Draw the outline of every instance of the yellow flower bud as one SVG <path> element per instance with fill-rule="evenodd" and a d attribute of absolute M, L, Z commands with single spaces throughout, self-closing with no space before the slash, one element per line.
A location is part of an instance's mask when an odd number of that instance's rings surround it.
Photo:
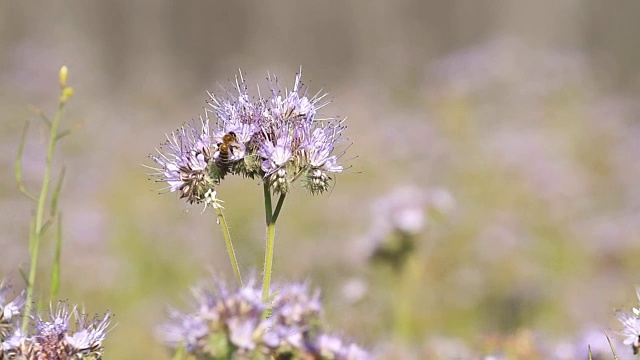
<path fill-rule="evenodd" d="M 61 94 L 60 101 L 61 103 L 65 103 L 72 97 L 74 93 L 74 89 L 71 87 L 64 87 Z"/>
<path fill-rule="evenodd" d="M 59 75 L 59 82 L 62 89 L 66 88 L 67 84 L 68 70 L 67 66 L 63 66 L 60 68 Z"/>

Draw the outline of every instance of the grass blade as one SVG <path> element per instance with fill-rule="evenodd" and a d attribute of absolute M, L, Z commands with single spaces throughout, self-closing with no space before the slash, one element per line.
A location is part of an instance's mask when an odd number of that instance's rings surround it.
<path fill-rule="evenodd" d="M 619 359 L 616 352 L 614 347 L 609 336 L 605 332 L 605 335 L 606 337 L 613 354 L 614 358 L 614 360 L 619 360 Z"/>
<path fill-rule="evenodd" d="M 58 141 L 64 137 L 70 134 L 71 134 L 72 131 L 70 130 L 64 130 L 57 135 L 56 140 L 57 141 Z"/>
<path fill-rule="evenodd" d="M 51 120 L 47 117 L 41 109 L 33 105 L 30 105 L 29 107 L 31 111 L 32 111 L 38 115 L 48 128 L 50 128 L 52 124 Z"/>

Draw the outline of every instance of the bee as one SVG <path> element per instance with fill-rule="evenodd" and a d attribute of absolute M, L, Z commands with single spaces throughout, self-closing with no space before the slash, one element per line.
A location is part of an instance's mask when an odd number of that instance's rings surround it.
<path fill-rule="evenodd" d="M 218 155 L 216 161 L 216 163 L 222 172 L 225 173 L 228 171 L 231 164 L 231 157 L 233 154 L 234 148 L 240 148 L 241 146 L 238 142 L 237 135 L 233 132 L 229 132 L 222 137 L 222 142 L 217 144 L 218 148 Z"/>

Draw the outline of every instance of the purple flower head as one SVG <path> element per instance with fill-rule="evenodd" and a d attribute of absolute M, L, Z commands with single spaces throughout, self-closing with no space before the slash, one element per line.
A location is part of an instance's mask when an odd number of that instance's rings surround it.
<path fill-rule="evenodd" d="M 37 314 L 35 320 L 35 336 L 44 339 L 58 339 L 62 337 L 67 333 L 68 329 L 69 320 L 72 314 L 69 310 L 67 305 L 63 303 L 59 303 L 54 311 L 51 307 L 47 318 Z"/>
<path fill-rule="evenodd" d="M 305 96 L 300 97 L 294 85 L 294 90 L 287 93 L 284 97 L 280 95 L 280 90 L 276 87 L 272 88 L 273 99 L 269 100 L 266 114 L 267 118 L 273 121 L 278 121 L 298 119 L 312 121 L 317 111 L 316 105 Z M 299 86 L 300 75 L 297 75 L 296 80 L 296 86 Z M 277 80 L 273 79 L 274 83 L 277 87 Z"/>
<path fill-rule="evenodd" d="M 308 158 L 308 162 L 311 168 L 316 169 L 321 169 L 329 172 L 338 173 L 342 171 L 343 167 L 337 164 L 337 156 L 332 154 L 336 145 L 340 140 L 340 133 L 345 129 L 340 123 L 334 126 L 329 125 L 329 126 L 319 128 L 315 128 L 305 142 L 302 148 L 306 151 Z"/>
<path fill-rule="evenodd" d="M 160 328 L 159 334 L 164 343 L 174 349 L 180 347 L 199 358 L 291 358 L 301 354 L 303 358 L 325 358 L 320 356 L 325 354 L 335 359 L 366 359 L 365 353 L 354 345 L 344 344 L 339 338 L 333 337 L 324 339 L 320 328 L 322 308 L 318 291 L 310 291 L 308 283 L 286 285 L 277 287 L 271 304 L 262 302 L 261 289 L 255 285 L 255 280 L 250 280 L 246 285 L 238 287 L 229 287 L 219 281 L 212 287 L 200 287 L 193 290 L 192 311 L 186 312 L 171 310 L 169 322 Z M 334 346 L 328 346 L 325 340 L 333 340 Z"/>
<path fill-rule="evenodd" d="M 341 122 L 335 122 L 333 118 L 317 119 L 320 109 L 329 103 L 325 101 L 326 93 L 320 92 L 312 96 L 308 96 L 308 89 L 302 84 L 301 72 L 296 75 L 293 87 L 289 89 L 282 89 L 277 78 L 269 74 L 267 80 L 268 96 L 264 96 L 258 89 L 258 97 L 251 97 L 248 92 L 248 88 L 242 75 L 237 77 L 233 91 L 227 91 L 220 96 L 210 94 L 211 98 L 210 104 L 218 118 L 217 129 L 214 133 L 215 141 L 219 141 L 226 134 L 233 132 L 244 147 L 244 161 L 237 171 L 249 177 L 260 176 L 275 192 L 284 193 L 290 190 L 290 185 L 303 174 L 308 174 L 305 186 L 316 194 L 329 188 L 330 177 L 326 173 L 338 173 L 344 169 L 338 162 L 339 157 L 333 154 L 337 144 L 342 141 L 341 132 L 345 129 Z"/>
<path fill-rule="evenodd" d="M 153 175 L 158 181 L 167 183 L 170 192 L 180 192 L 180 198 L 186 198 L 189 203 L 199 203 L 204 201 L 206 192 L 213 187 L 213 181 L 208 175 L 207 169 L 212 156 L 212 139 L 209 133 L 209 121 L 200 118 L 202 128 L 198 129 L 192 125 L 184 125 L 176 131 L 167 136 L 167 140 L 161 148 L 157 150 L 158 155 L 150 156 L 160 167 L 151 169 L 156 171 Z"/>
<path fill-rule="evenodd" d="M 293 159 L 294 151 L 292 144 L 295 140 L 292 135 L 292 131 L 283 127 L 277 137 L 272 141 L 263 141 L 258 151 L 258 156 L 263 159 L 261 168 L 264 173 L 265 180 L 270 182 L 277 191 L 282 192 L 287 192 L 291 182 L 291 173 L 297 170 L 292 169 L 290 161 Z"/>
<path fill-rule="evenodd" d="M 81 354 L 85 356 L 92 355 L 99 355 L 102 350 L 102 343 L 105 339 L 111 323 L 111 313 L 107 312 L 103 317 L 89 317 L 84 311 L 80 312 L 75 307 L 73 312 L 76 318 L 76 328 L 74 334 L 65 334 L 65 341 L 75 354 Z"/>
<path fill-rule="evenodd" d="M 202 353 L 206 345 L 206 340 L 209 333 L 209 329 L 207 325 L 206 320 L 201 317 L 182 313 L 176 310 L 171 310 L 169 314 L 170 322 L 163 325 L 158 329 L 158 336 L 166 345 L 172 348 L 176 348 L 183 345 L 188 352 L 196 354 Z"/>
<path fill-rule="evenodd" d="M 360 360 L 366 360 L 371 358 L 369 354 L 356 345 L 343 342 L 343 340 L 335 336 L 325 334 L 321 334 L 316 340 L 315 346 L 313 347 L 311 352 L 316 358 L 329 359 Z"/>
<path fill-rule="evenodd" d="M 110 312 L 101 318 L 95 317 L 90 319 L 84 312 L 79 312 L 76 306 L 70 308 L 65 302 L 59 302 L 56 307 L 50 306 L 49 312 L 46 317 L 39 315 L 34 316 L 35 323 L 33 336 L 23 338 L 21 347 L 25 349 L 22 354 L 31 358 L 53 359 L 90 358 L 101 359 L 103 348 L 102 344 L 110 325 Z M 76 317 L 73 327 L 70 323 L 72 317 Z"/>
<path fill-rule="evenodd" d="M 8 334 L 8 336 L 0 338 L 0 353 L 5 355 L 4 356 L 9 359 L 20 358 L 20 356 L 29 354 L 31 346 L 29 337 L 25 336 L 21 331 L 19 326 L 16 326 L 12 333 Z"/>
<path fill-rule="evenodd" d="M 264 159 L 261 167 L 265 174 L 269 175 L 285 165 L 292 158 L 293 154 L 291 147 L 291 138 L 285 134 L 284 136 L 279 137 L 275 140 L 275 144 L 271 142 L 267 142 L 263 143 L 258 152 L 259 156 Z"/>
<path fill-rule="evenodd" d="M 242 74 L 237 75 L 233 86 L 216 94 L 210 93 L 204 117 L 200 118 L 201 126 L 185 125 L 167 137 L 167 141 L 151 158 L 160 166 L 153 168 L 156 180 L 168 183 L 169 192 L 177 192 L 190 203 L 207 203 L 206 194 L 214 191 L 216 186 L 229 174 L 238 174 L 251 178 L 260 178 L 276 193 L 287 193 L 297 179 L 302 179 L 304 185 L 313 195 L 330 189 L 332 179 L 330 174 L 342 172 L 344 168 L 339 162 L 340 154 L 335 154 L 336 146 L 343 141 L 341 134 L 345 127 L 335 118 L 320 118 L 320 110 L 329 103 L 326 99 L 327 93 L 319 92 L 311 96 L 301 80 L 301 72 L 299 72 L 291 89 L 282 88 L 277 78 L 269 74 L 267 78 L 268 91 L 263 94 L 257 87 L 257 96 L 252 96 Z M 216 120 L 214 129 L 209 129 L 209 113 L 215 114 Z"/>
<path fill-rule="evenodd" d="M 619 311 L 615 314 L 623 326 L 623 330 L 619 333 L 624 336 L 625 340 L 623 341 L 624 345 L 630 346 L 633 350 L 634 354 L 637 354 L 640 348 L 640 319 L 637 314 L 629 314 L 625 312 Z"/>
<path fill-rule="evenodd" d="M 313 322 L 317 321 L 321 316 L 323 309 L 320 299 L 320 293 L 318 290 L 311 292 L 308 283 L 293 284 L 282 287 L 277 293 L 273 302 L 274 313 L 277 321 L 285 325 L 292 326 L 297 326 L 307 328 L 311 326 Z"/>
<path fill-rule="evenodd" d="M 617 311 L 616 316 L 623 326 L 623 330 L 619 333 L 625 337 L 624 344 L 632 348 L 634 355 L 637 355 L 640 351 L 640 306 L 638 307 L 633 307 L 631 313 L 629 313 L 622 311 Z M 640 287 L 636 287 L 636 295 L 640 303 Z"/>
<path fill-rule="evenodd" d="M 212 108 L 217 118 L 216 130 L 224 132 L 235 131 L 233 130 L 242 125 L 257 125 L 256 132 L 263 118 L 265 103 L 260 99 L 253 99 L 249 94 L 248 88 L 241 73 L 235 78 L 234 91 L 224 90 L 224 95 L 217 95 L 209 93 L 210 100 L 207 102 Z"/>
<path fill-rule="evenodd" d="M 199 287 L 192 290 L 192 307 L 193 311 L 184 313 L 173 309 L 170 314 L 170 321 L 162 326 L 159 330 L 159 336 L 166 345 L 173 348 L 184 346 L 187 352 L 196 355 L 212 355 L 226 353 L 230 345 L 242 352 L 247 352 L 255 350 L 263 345 L 259 340 L 257 335 L 266 331 L 266 324 L 262 314 L 266 307 L 261 298 L 261 291 L 254 286 L 254 282 L 250 281 L 247 285 L 236 289 L 229 288 L 223 283 L 218 281 L 215 287 Z M 219 338 L 224 340 L 215 346 L 209 341 L 213 338 Z"/>
<path fill-rule="evenodd" d="M 0 326 L 4 323 L 8 323 L 12 321 L 16 316 L 20 314 L 26 303 L 26 294 L 24 290 L 16 297 L 12 300 L 7 302 L 6 298 L 9 291 L 11 287 L 5 284 L 6 279 L 3 279 L 0 283 Z"/>

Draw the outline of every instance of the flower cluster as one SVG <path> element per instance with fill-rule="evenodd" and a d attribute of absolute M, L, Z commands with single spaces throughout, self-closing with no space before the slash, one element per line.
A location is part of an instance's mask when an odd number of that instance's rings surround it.
<path fill-rule="evenodd" d="M 233 290 L 218 281 L 214 291 L 201 287 L 193 290 L 193 310 L 187 313 L 172 309 L 170 313 L 170 321 L 159 328 L 159 336 L 170 348 L 183 350 L 199 359 L 224 358 L 263 358 L 270 356 L 276 359 L 339 359 L 350 360 L 369 359 L 367 353 L 355 345 L 346 343 L 338 337 L 322 333 L 320 321 L 322 310 L 318 292 L 310 293 L 308 284 L 297 284 L 281 286 L 269 304 L 262 302 L 260 289 L 251 281 L 246 285 Z"/>
<path fill-rule="evenodd" d="M 11 359 L 49 359 L 53 360 L 82 359 L 88 359 L 97 360 L 102 358 L 103 347 L 102 343 L 109 328 L 111 315 L 107 313 L 102 318 L 90 317 L 76 307 L 70 307 L 65 303 L 58 303 L 55 308 L 51 307 L 45 318 L 37 314 L 30 317 L 33 323 L 29 330 L 24 334 L 21 328 L 22 314 L 26 297 L 23 292 L 11 301 L 7 303 L 5 298 L 9 288 L 3 281 L 0 285 L 0 336 L 0 360 Z"/>
<path fill-rule="evenodd" d="M 617 311 L 616 315 L 618 319 L 622 324 L 624 328 L 621 333 L 625 337 L 624 344 L 631 347 L 633 351 L 634 355 L 639 353 L 640 347 L 640 308 L 632 307 L 632 313 L 629 313 L 621 311 Z M 640 304 L 640 286 L 636 290 L 636 295 Z"/>
<path fill-rule="evenodd" d="M 397 268 L 403 265 L 408 255 L 416 249 L 418 236 L 425 231 L 429 221 L 442 219 L 449 215 L 455 207 L 455 201 L 452 195 L 445 189 L 440 188 L 426 189 L 414 186 L 402 186 L 379 198 L 372 205 L 372 225 L 370 231 L 361 238 L 357 244 L 360 248 L 358 253 L 366 254 L 368 259 L 389 264 Z"/>
<path fill-rule="evenodd" d="M 26 300 L 26 295 L 24 291 L 10 301 L 8 301 L 8 295 L 11 288 L 6 283 L 6 279 L 3 279 L 0 283 L 0 340 L 3 340 L 9 336 L 9 334 L 13 332 L 14 326 L 20 316 L 20 314 L 23 310 Z M 0 360 L 2 357 L 2 350 L 0 347 Z"/>
<path fill-rule="evenodd" d="M 153 168 L 156 179 L 161 182 L 167 182 L 169 191 L 178 193 L 190 203 L 209 203 L 215 187 L 228 174 L 237 174 L 252 178 L 260 177 L 275 193 L 285 194 L 289 191 L 296 180 L 301 179 L 303 186 L 313 194 L 322 193 L 331 187 L 331 174 L 342 172 L 344 168 L 337 161 L 344 153 L 333 155 L 337 145 L 342 142 L 343 121 L 335 118 L 318 118 L 318 111 L 327 104 L 325 92 L 310 96 L 301 81 L 301 73 L 297 73 L 292 90 L 282 90 L 276 77 L 268 76 L 269 96 L 251 97 L 242 75 L 236 78 L 234 91 L 225 91 L 221 96 L 209 93 L 210 99 L 204 116 L 188 125 L 184 125 L 167 137 L 165 144 L 151 157 L 160 167 Z M 209 113 L 214 113 L 217 119 L 214 130 L 210 128 Z"/>

